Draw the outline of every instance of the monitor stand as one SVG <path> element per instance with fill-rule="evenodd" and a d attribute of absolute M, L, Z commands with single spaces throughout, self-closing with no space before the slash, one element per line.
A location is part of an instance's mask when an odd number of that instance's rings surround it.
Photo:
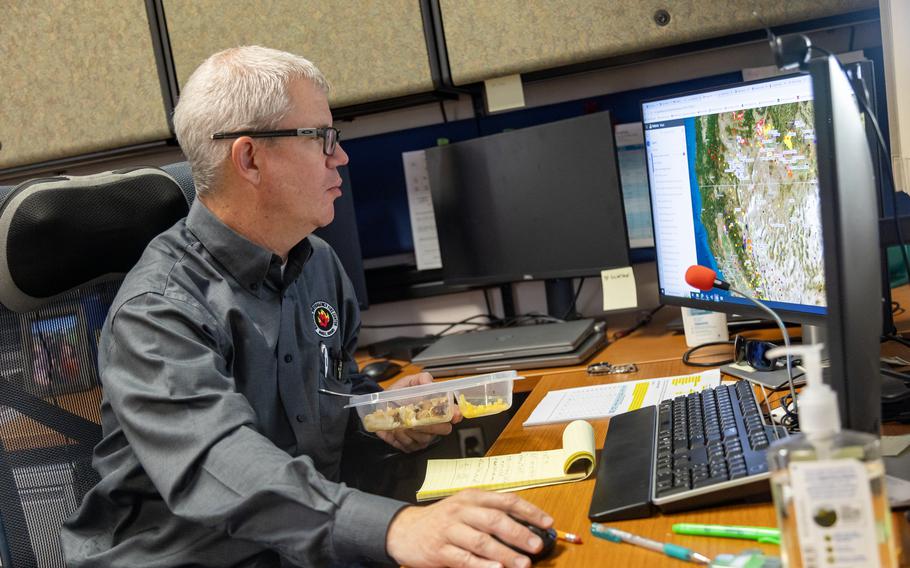
<path fill-rule="evenodd" d="M 547 312 L 550 316 L 561 319 L 570 320 L 578 319 L 580 317 L 574 305 L 575 295 L 572 278 L 557 278 L 545 280 L 545 287 L 547 308 Z"/>

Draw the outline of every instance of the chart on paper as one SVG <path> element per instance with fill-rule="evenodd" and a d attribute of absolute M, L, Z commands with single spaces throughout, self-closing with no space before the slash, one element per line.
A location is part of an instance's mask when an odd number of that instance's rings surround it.
<path fill-rule="evenodd" d="M 714 369 L 706 372 L 678 376 L 559 390 L 549 392 L 533 411 L 522 426 L 529 426 L 565 422 L 580 419 L 586 420 L 602 418 L 648 406 L 658 404 L 662 401 L 721 385 L 720 370 Z"/>

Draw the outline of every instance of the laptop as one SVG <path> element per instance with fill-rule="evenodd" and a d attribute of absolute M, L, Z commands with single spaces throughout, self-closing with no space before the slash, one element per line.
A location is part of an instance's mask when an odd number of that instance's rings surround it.
<path fill-rule="evenodd" d="M 435 377 L 446 377 L 459 375 L 491 373 L 504 370 L 515 370 L 577 365 L 584 363 L 607 343 L 605 331 L 606 325 L 602 322 L 596 324 L 590 334 L 575 350 L 567 352 L 535 356 L 510 358 L 500 360 L 472 362 L 432 367 L 426 367 L 422 370 L 429 372 Z"/>
<path fill-rule="evenodd" d="M 593 319 L 583 319 L 568 322 L 500 328 L 461 334 L 445 336 L 413 358 L 411 362 L 426 367 L 470 363 L 565 353 L 576 350 L 592 332 L 595 323 Z"/>

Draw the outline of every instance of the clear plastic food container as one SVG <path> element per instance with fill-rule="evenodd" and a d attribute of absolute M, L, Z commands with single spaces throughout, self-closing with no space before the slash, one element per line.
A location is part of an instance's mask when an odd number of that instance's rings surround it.
<path fill-rule="evenodd" d="M 511 408 L 513 380 L 523 379 L 514 371 L 504 371 L 495 373 L 367 394 L 352 396 L 346 408 L 356 408 L 365 429 L 371 432 L 400 429 L 442 423 L 451 421 L 456 399 L 464 418 L 473 418 L 495 414 Z"/>

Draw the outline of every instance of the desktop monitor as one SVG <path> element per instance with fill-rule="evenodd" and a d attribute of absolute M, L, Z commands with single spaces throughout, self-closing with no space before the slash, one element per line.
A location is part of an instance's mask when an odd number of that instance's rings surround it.
<path fill-rule="evenodd" d="M 604 269 L 629 266 L 628 241 L 610 112 L 600 112 L 427 149 L 427 165 L 441 251 L 444 281 L 453 284 L 492 285 L 519 281 L 547 280 L 548 312 L 555 317 L 566 317 L 572 306 L 571 278 L 597 275 Z"/>
<path fill-rule="evenodd" d="M 882 329 L 881 294 L 877 192 L 873 163 L 862 117 L 851 85 L 836 58 L 832 56 L 812 60 L 809 64 L 815 98 L 822 222 L 825 251 L 828 314 L 826 329 L 830 365 L 826 378 L 838 394 L 843 425 L 847 428 L 878 434 L 881 420 L 880 333 Z"/>
<path fill-rule="evenodd" d="M 348 276 L 352 282 L 359 305 L 363 309 L 368 308 L 367 288 L 354 205 L 354 201 L 349 172 L 346 167 L 339 167 L 338 171 L 342 178 L 342 195 L 334 201 L 335 214 L 333 222 L 325 227 L 319 228 L 313 233 L 328 242 L 336 252 Z"/>
<path fill-rule="evenodd" d="M 755 315 L 761 314 L 748 301 L 721 290 L 701 292 L 685 283 L 685 271 L 694 263 L 710 267 L 733 286 L 765 302 L 787 321 L 820 325 L 827 311 L 812 83 L 808 74 L 767 80 L 645 102 L 642 107 L 657 259 L 659 294 L 662 303 Z"/>
<path fill-rule="evenodd" d="M 334 201 L 335 214 L 333 222 L 326 227 L 318 228 L 314 233 L 325 241 L 333 248 L 351 281 L 361 309 L 368 308 L 367 290 L 357 224 L 354 207 L 354 200 L 348 168 L 343 166 L 337 169 L 342 179 L 342 195 Z M 190 166 L 187 161 L 165 165 L 161 168 L 175 179 L 189 201 L 195 199 L 195 189 Z"/>
<path fill-rule="evenodd" d="M 661 302 L 735 313 L 760 314 L 748 301 L 719 290 L 703 294 L 687 285 L 683 274 L 690 265 L 699 264 L 714 268 L 723 280 L 763 301 L 786 321 L 821 326 L 831 361 L 825 378 L 838 393 L 844 427 L 877 433 L 880 419 L 879 339 L 881 320 L 875 177 L 863 123 L 849 83 L 834 58 L 811 60 L 808 74 L 784 77 L 645 102 L 642 106 Z"/>

